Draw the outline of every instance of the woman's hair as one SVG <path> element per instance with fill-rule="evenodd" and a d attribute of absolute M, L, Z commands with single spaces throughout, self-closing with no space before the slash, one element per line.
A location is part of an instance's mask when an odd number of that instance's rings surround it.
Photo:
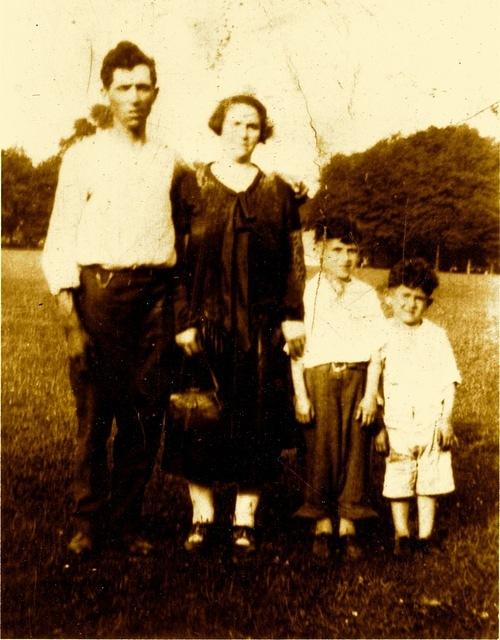
<path fill-rule="evenodd" d="M 147 65 L 150 71 L 151 81 L 152 87 L 156 86 L 157 79 L 155 63 L 154 59 L 147 56 L 141 50 L 138 46 L 128 41 L 121 41 L 116 47 L 108 52 L 103 60 L 100 74 L 103 86 L 106 90 L 112 85 L 114 70 L 118 68 L 130 70 L 139 65 Z"/>
<path fill-rule="evenodd" d="M 420 288 L 426 295 L 430 297 L 439 284 L 438 278 L 434 269 L 427 261 L 422 258 L 415 258 L 406 261 L 402 260 L 392 267 L 389 273 L 388 282 L 388 288 L 397 288 L 400 284 L 412 289 Z"/>
<path fill-rule="evenodd" d="M 362 237 L 358 227 L 355 221 L 346 217 L 333 217 L 317 221 L 314 226 L 314 238 L 315 242 L 319 242 L 323 240 L 338 239 L 345 244 L 353 244 L 360 245 Z"/>
<path fill-rule="evenodd" d="M 264 143 L 273 134 L 273 126 L 267 116 L 267 111 L 263 104 L 258 99 L 251 95 L 241 94 L 224 99 L 220 101 L 209 119 L 208 125 L 217 135 L 221 135 L 224 122 L 228 109 L 235 104 L 245 104 L 254 108 L 258 113 L 260 124 L 260 135 L 258 141 Z"/>

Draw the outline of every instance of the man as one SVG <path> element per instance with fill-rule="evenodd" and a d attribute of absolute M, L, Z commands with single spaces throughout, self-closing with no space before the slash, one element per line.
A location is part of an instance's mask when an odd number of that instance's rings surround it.
<path fill-rule="evenodd" d="M 170 351 L 173 343 L 172 296 L 175 280 L 173 269 L 176 262 L 175 237 L 171 214 L 170 195 L 174 157 L 167 148 L 151 141 L 146 134 L 146 121 L 157 95 L 155 62 L 131 42 L 121 42 L 105 56 L 101 71 L 103 89 L 112 117 L 112 126 L 78 142 L 66 152 L 61 168 L 55 201 L 42 261 L 44 272 L 65 328 L 70 366 L 70 379 L 76 402 L 78 422 L 77 459 L 74 488 L 76 530 L 67 548 L 76 554 L 93 551 L 105 533 L 109 541 L 120 539 L 132 553 L 148 554 L 152 546 L 140 534 L 140 520 L 144 491 L 151 474 L 158 448 L 168 395 Z M 106 449 L 114 418 L 116 422 L 112 470 L 108 468 Z"/>

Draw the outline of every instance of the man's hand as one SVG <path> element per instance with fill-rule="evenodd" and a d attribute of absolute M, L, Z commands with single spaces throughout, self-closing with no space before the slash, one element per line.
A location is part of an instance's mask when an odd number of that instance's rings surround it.
<path fill-rule="evenodd" d="M 294 400 L 295 414 L 297 421 L 303 424 L 307 424 L 311 423 L 314 417 L 314 412 L 313 407 L 308 397 L 300 397 L 294 396 Z"/>
<path fill-rule="evenodd" d="M 384 426 L 374 438 L 375 448 L 378 454 L 382 454 L 386 456 L 388 455 L 390 450 L 389 443 L 388 434 L 386 429 Z"/>
<path fill-rule="evenodd" d="M 367 396 L 365 395 L 362 399 L 359 404 L 355 415 L 355 419 L 361 421 L 361 426 L 366 427 L 373 423 L 376 417 L 377 413 L 377 401 L 376 396 Z"/>
<path fill-rule="evenodd" d="M 67 353 L 69 358 L 74 360 L 77 359 L 85 359 L 91 343 L 88 333 L 80 326 L 73 326 L 65 328 L 66 337 Z"/>
<path fill-rule="evenodd" d="M 67 353 L 69 358 L 73 360 L 81 360 L 82 365 L 86 364 L 86 356 L 91 343 L 90 337 L 82 325 L 74 304 L 74 291 L 71 289 L 62 289 L 56 296 L 56 300 L 59 316 L 64 328 L 66 339 Z"/>
<path fill-rule="evenodd" d="M 288 349 L 289 354 L 292 359 L 296 359 L 303 356 L 305 345 L 305 329 L 303 321 L 289 320 L 284 320 L 281 325 L 282 330 Z"/>
<path fill-rule="evenodd" d="M 445 451 L 449 450 L 452 446 L 457 444 L 457 439 L 454 432 L 451 422 L 445 422 L 438 427 L 437 433 L 438 439 L 438 443 L 441 449 Z"/>
<path fill-rule="evenodd" d="M 201 347 L 198 336 L 198 331 L 196 327 L 191 327 L 176 335 L 175 338 L 176 344 L 181 348 L 182 348 L 186 355 L 191 356 L 195 355 L 201 351 Z"/>

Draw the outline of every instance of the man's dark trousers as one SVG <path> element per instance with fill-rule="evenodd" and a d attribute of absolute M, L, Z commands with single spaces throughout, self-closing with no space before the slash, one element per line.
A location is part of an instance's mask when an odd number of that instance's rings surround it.
<path fill-rule="evenodd" d="M 154 466 L 167 406 L 171 378 L 172 348 L 174 335 L 172 301 L 173 277 L 171 269 L 147 268 L 108 270 L 95 265 L 81 268 L 81 284 L 75 295 L 77 311 L 91 342 L 85 358 L 70 360 L 70 380 L 76 400 L 78 422 L 77 455 L 74 485 L 75 515 L 82 526 L 109 527 L 117 534 L 135 534 L 139 530 L 144 492 Z M 108 441 L 112 431 L 113 417 L 116 423 L 116 433 L 113 441 L 111 470 L 108 463 Z"/>

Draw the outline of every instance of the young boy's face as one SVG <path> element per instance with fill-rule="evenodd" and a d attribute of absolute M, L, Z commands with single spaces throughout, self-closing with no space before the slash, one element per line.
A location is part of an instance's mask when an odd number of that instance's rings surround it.
<path fill-rule="evenodd" d="M 359 250 L 357 245 L 353 243 L 349 244 L 344 243 L 342 240 L 334 238 L 335 239 L 328 239 L 319 245 L 319 250 L 323 252 L 323 267 L 332 275 L 339 280 L 348 281 L 357 265 L 359 257 Z"/>
<path fill-rule="evenodd" d="M 402 323 L 411 326 L 420 324 L 425 313 L 430 303 L 430 299 L 421 288 L 411 288 L 401 284 L 400 286 L 390 289 L 387 298 L 388 303 L 392 309 L 395 318 Z"/>

